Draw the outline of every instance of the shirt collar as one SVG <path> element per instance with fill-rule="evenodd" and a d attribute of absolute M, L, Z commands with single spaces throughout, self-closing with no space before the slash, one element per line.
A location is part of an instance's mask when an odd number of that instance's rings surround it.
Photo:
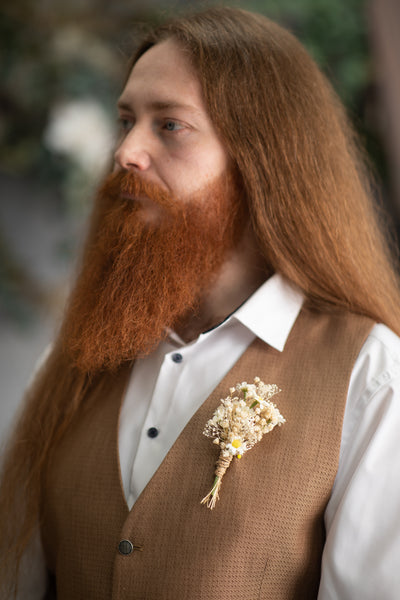
<path fill-rule="evenodd" d="M 208 332 L 202 334 L 196 339 L 200 340 L 210 335 L 214 335 L 235 321 L 240 323 L 265 342 L 279 351 L 283 351 L 286 341 L 304 302 L 304 297 L 300 289 L 280 274 L 275 274 L 266 281 L 231 315 L 222 323 Z M 168 329 L 168 337 L 171 342 L 180 346 L 187 345 L 174 330 Z M 189 344 L 194 344 L 196 340 Z"/>
<path fill-rule="evenodd" d="M 274 274 L 251 295 L 246 302 L 239 307 L 236 312 L 231 315 L 230 319 L 235 319 L 251 330 L 254 334 L 265 342 L 279 351 L 283 351 L 285 344 L 304 302 L 304 296 L 300 289 L 279 274 Z"/>

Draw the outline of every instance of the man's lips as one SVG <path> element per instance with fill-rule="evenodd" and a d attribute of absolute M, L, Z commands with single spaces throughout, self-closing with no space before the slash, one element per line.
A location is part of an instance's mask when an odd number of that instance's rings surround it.
<path fill-rule="evenodd" d="M 122 192 L 120 197 L 124 200 L 134 203 L 132 204 L 138 209 L 139 213 L 143 219 L 149 223 L 154 223 L 158 222 L 164 213 L 164 209 L 158 203 L 147 196 L 143 195 L 137 195 L 126 192 Z"/>
<path fill-rule="evenodd" d="M 123 199 L 137 200 L 144 197 L 145 196 L 139 196 L 135 194 L 123 191 L 120 194 Z"/>
<path fill-rule="evenodd" d="M 121 195 L 122 198 L 136 202 L 144 206 L 148 205 L 152 205 L 155 203 L 151 199 L 146 196 L 142 195 L 139 195 L 131 194 L 127 192 L 122 192 Z"/>

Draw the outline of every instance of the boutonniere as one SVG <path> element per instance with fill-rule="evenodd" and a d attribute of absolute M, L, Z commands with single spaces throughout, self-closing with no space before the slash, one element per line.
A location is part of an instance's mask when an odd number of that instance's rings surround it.
<path fill-rule="evenodd" d="M 206 424 L 203 434 L 213 439 L 213 443 L 220 446 L 220 454 L 216 464 L 215 477 L 212 488 L 200 503 L 207 503 L 208 508 L 213 509 L 219 496 L 222 479 L 233 458 L 239 459 L 261 439 L 265 433 L 269 432 L 277 425 L 282 425 L 285 421 L 275 404 L 270 401 L 271 397 L 281 391 L 276 384 L 265 384 L 256 376 L 254 384 L 240 383 L 230 389 L 230 395 L 223 399 L 211 418 Z"/>

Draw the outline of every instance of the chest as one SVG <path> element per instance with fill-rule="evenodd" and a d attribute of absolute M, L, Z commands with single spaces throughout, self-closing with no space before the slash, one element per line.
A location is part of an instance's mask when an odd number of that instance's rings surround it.
<path fill-rule="evenodd" d="M 347 388 L 353 362 L 370 327 L 369 323 L 360 324 L 350 345 L 346 322 L 341 324 L 342 331 L 330 320 L 324 323 L 300 323 L 286 352 L 280 354 L 256 339 L 188 423 L 130 512 L 124 499 L 118 463 L 117 434 L 118 415 L 126 374 L 100 393 L 92 404 L 93 408 L 70 431 L 56 453 L 45 490 L 43 536 L 51 570 L 55 573 L 59 598 L 177 598 L 206 599 L 316 597 L 324 538 L 323 515 L 336 473 Z M 233 462 L 224 478 L 220 501 L 212 512 L 199 503 L 212 484 L 218 449 L 202 433 L 204 425 L 231 386 L 243 380 L 251 381 L 256 375 L 267 383 L 276 383 L 283 391 L 275 399 L 287 422 L 263 438 L 242 460 Z M 127 555 L 118 551 L 122 539 L 130 541 L 134 550 Z"/>

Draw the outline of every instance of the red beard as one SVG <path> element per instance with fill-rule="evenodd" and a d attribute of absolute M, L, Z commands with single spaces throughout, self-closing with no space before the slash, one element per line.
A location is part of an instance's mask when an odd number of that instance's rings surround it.
<path fill-rule="evenodd" d="M 98 195 L 81 271 L 69 302 L 61 334 L 65 350 L 79 370 L 92 373 L 104 369 L 115 369 L 123 362 L 149 353 L 166 335 L 166 331 L 195 313 L 202 299 L 214 282 L 229 252 L 240 237 L 243 214 L 243 204 L 240 200 L 239 187 L 231 175 L 226 175 L 190 198 L 180 199 L 173 198 L 160 187 L 143 181 L 131 172 L 116 172 L 107 178 Z M 154 207 L 158 218 L 150 221 L 143 218 L 149 206 Z M 132 198 L 146 196 L 144 207 Z M 123 198 L 127 193 L 132 199 Z"/>

